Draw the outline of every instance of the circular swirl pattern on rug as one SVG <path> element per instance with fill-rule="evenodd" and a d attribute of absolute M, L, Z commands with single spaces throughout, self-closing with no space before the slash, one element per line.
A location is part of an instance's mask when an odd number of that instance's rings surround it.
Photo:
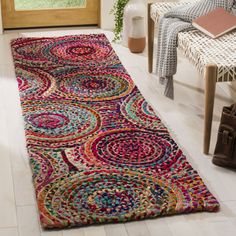
<path fill-rule="evenodd" d="M 71 37 L 66 39 L 64 38 L 46 46 L 43 50 L 43 54 L 46 55 L 49 60 L 58 63 L 69 65 L 74 65 L 78 66 L 78 63 L 80 63 L 80 66 L 87 66 L 91 69 L 93 67 L 101 67 L 110 66 L 114 65 L 117 61 L 115 58 L 111 52 L 112 50 L 107 44 L 106 42 L 102 41 L 100 37 L 95 37 L 92 41 L 87 39 L 86 34 L 84 37 L 80 37 L 80 40 L 77 40 L 77 36 Z"/>
<path fill-rule="evenodd" d="M 132 94 L 125 99 L 121 106 L 121 113 L 131 122 L 137 125 L 138 126 L 144 127 L 148 129 L 155 130 L 166 130 L 165 126 L 163 124 L 159 118 L 156 115 L 152 108 L 147 102 L 141 94 L 136 92 L 135 94 Z"/>
<path fill-rule="evenodd" d="M 19 47 L 20 38 L 17 43 L 13 43 L 12 46 L 14 49 L 14 56 L 23 64 L 29 64 L 33 66 L 54 67 L 57 65 L 60 66 L 66 65 L 67 66 L 74 66 L 78 67 L 83 70 L 94 68 L 104 68 L 110 66 L 110 67 L 119 64 L 119 60 L 107 41 L 105 35 L 101 34 L 99 35 L 95 35 L 92 41 L 90 35 L 80 35 L 68 36 L 60 37 L 55 40 L 55 38 L 44 38 L 43 40 L 31 39 L 24 39 L 24 43 Z"/>
<path fill-rule="evenodd" d="M 16 69 L 18 85 L 20 92 L 21 99 L 26 99 L 30 100 L 49 97 L 48 96 L 54 91 L 55 91 L 55 79 L 49 74 L 45 72 L 40 69 L 36 68 L 29 70 L 24 69 L 24 68 L 19 67 Z"/>
<path fill-rule="evenodd" d="M 166 134 L 159 134 L 153 131 L 149 131 L 132 129 L 119 129 L 117 130 L 113 130 L 101 133 L 93 139 L 85 143 L 85 147 L 80 148 L 84 151 L 86 155 L 81 155 L 86 158 L 87 163 L 92 164 L 96 166 L 101 165 L 101 166 L 109 164 L 109 165 L 119 167 L 149 168 L 162 169 L 168 169 L 172 164 L 176 162 L 177 154 L 179 150 L 176 143 Z"/>
<path fill-rule="evenodd" d="M 107 70 L 105 71 L 97 71 L 93 72 L 89 71 L 88 72 L 74 71 L 70 72 L 72 73 L 67 72 L 62 78 L 59 78 L 60 83 L 59 83 L 58 87 L 60 91 L 59 94 L 60 96 L 69 98 L 74 99 L 78 99 L 84 101 L 99 101 L 112 100 L 120 98 L 130 93 L 134 87 L 133 83 L 128 75 L 119 71 Z"/>
<path fill-rule="evenodd" d="M 44 47 L 53 43 L 53 38 L 44 38 L 40 39 L 36 38 L 19 38 L 12 43 L 13 55 L 15 59 L 15 62 L 21 64 L 21 65 L 30 66 L 33 68 L 40 67 L 46 68 L 55 66 L 54 63 L 48 60 L 46 55 L 44 55 L 43 50 Z"/>
<path fill-rule="evenodd" d="M 76 103 L 72 103 L 67 101 L 53 102 L 47 101 L 39 102 L 29 103 L 23 109 L 25 120 L 27 140 L 30 146 L 31 145 L 46 147 L 61 147 L 71 145 L 79 142 L 81 139 L 86 138 L 92 134 L 95 135 L 101 124 L 100 116 L 92 109 L 86 106 Z"/>
<path fill-rule="evenodd" d="M 177 200 L 176 196 L 178 195 L 178 204 L 181 205 L 184 198 L 176 186 L 172 185 L 170 189 L 166 182 L 160 179 L 155 179 L 137 172 L 127 171 L 120 171 L 116 169 L 103 169 L 95 170 L 91 170 L 81 171 L 77 174 L 73 175 L 64 176 L 47 185 L 38 195 L 39 206 L 42 213 L 45 217 L 45 222 L 47 219 L 53 219 L 53 225 L 73 226 L 74 222 L 80 222 L 80 224 L 90 224 L 102 222 L 126 221 L 132 219 L 140 219 L 144 218 L 146 214 L 155 215 L 163 214 L 176 208 Z M 50 228 L 50 224 L 46 222 L 46 226 Z M 44 202 L 48 203 L 45 206 Z"/>

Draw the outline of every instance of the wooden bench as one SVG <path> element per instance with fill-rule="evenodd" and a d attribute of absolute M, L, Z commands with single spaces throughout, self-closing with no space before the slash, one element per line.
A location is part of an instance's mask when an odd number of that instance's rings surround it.
<path fill-rule="evenodd" d="M 216 82 L 227 82 L 236 80 L 236 30 L 217 39 L 213 39 L 196 30 L 191 31 L 180 32 L 178 35 L 178 47 L 183 53 L 196 67 L 205 80 L 205 106 L 204 129 L 204 143 L 203 152 L 208 155 L 210 146 L 211 130 L 213 113 Z M 157 2 L 159 3 L 148 4 L 148 64 L 149 72 L 152 73 L 153 69 L 153 59 L 154 37 L 154 32 L 155 24 L 157 24 L 159 17 L 164 14 L 172 8 L 178 6 L 185 4 L 190 4 L 190 2 L 172 2 L 168 3 L 164 2 Z"/>

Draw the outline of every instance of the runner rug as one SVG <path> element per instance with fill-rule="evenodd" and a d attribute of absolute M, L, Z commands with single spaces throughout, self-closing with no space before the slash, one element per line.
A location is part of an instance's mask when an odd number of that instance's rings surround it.
<path fill-rule="evenodd" d="M 12 50 L 19 89 L 25 128 L 26 141 L 32 170 L 37 202 L 42 226 L 46 228 L 59 228 L 71 226 L 79 226 L 98 223 L 119 222 L 149 218 L 164 215 L 202 211 L 217 211 L 220 205 L 204 184 L 196 171 L 191 167 L 183 153 L 173 139 L 167 129 L 145 100 L 124 68 L 104 34 L 59 37 L 55 38 L 20 38 L 11 42 Z"/>

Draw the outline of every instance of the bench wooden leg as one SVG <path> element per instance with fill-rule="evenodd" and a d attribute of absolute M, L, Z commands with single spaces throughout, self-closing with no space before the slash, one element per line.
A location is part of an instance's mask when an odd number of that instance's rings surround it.
<path fill-rule="evenodd" d="M 214 65 L 209 65 L 206 67 L 205 76 L 205 110 L 204 129 L 204 151 L 203 149 L 204 154 L 208 154 L 209 152 L 211 135 L 211 131 L 213 115 L 214 104 L 215 92 L 216 83 L 217 67 Z"/>
<path fill-rule="evenodd" d="M 151 17 L 151 3 L 149 3 L 148 6 L 148 69 L 149 73 L 152 73 L 153 67 L 153 57 L 154 35 L 154 24 L 155 26 L 154 22 Z"/>

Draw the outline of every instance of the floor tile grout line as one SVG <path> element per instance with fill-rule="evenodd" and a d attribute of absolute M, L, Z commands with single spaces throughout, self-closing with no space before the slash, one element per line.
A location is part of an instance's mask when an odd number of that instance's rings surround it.
<path fill-rule="evenodd" d="M 14 229 L 12 228 L 17 229 L 17 226 L 1 227 L 0 225 L 0 230 L 3 229 Z"/>

